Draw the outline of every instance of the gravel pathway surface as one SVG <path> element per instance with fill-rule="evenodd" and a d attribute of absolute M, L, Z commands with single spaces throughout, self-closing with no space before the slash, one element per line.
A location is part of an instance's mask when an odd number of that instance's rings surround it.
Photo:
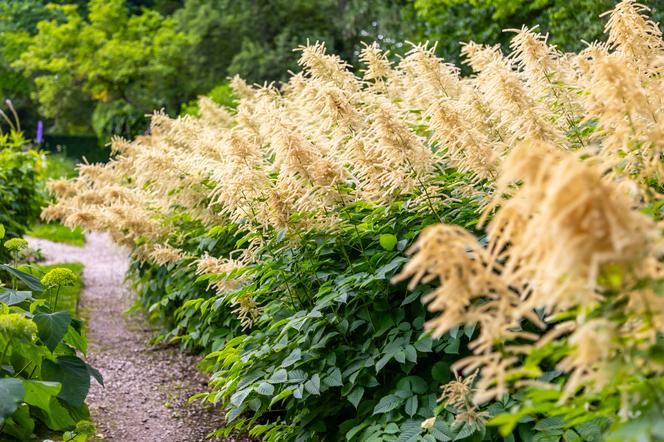
<path fill-rule="evenodd" d="M 30 245 L 42 249 L 48 263 L 80 262 L 84 264 L 83 280 L 85 285 L 81 297 L 82 314 L 87 324 L 89 345 L 87 359 L 90 364 L 100 370 L 105 380 L 105 388 L 93 382 L 88 400 L 93 420 L 97 427 L 97 440 L 137 442 L 188 442 L 203 441 L 209 432 L 223 425 L 222 413 L 197 401 L 188 405 L 188 397 L 206 389 L 207 378 L 194 368 L 200 358 L 179 352 L 174 346 L 149 346 L 148 342 L 155 332 L 141 315 L 126 316 L 125 312 L 132 302 L 132 295 L 124 281 L 128 263 L 127 252 L 116 246 L 106 234 L 89 233 L 84 247 L 77 247 L 29 237 Z M 233 441 L 248 440 L 240 435 L 223 440 Z"/>

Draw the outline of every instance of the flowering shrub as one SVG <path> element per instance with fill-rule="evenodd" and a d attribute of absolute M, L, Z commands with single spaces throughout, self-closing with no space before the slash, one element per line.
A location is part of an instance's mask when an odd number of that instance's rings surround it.
<path fill-rule="evenodd" d="M 202 396 L 227 408 L 228 426 L 219 433 L 239 427 L 270 440 L 337 439 L 382 440 L 522 439 L 579 440 L 654 434 L 660 411 L 662 294 L 661 228 L 664 176 L 661 93 L 664 46 L 658 26 L 646 19 L 642 5 L 626 0 L 617 5 L 607 22 L 608 43 L 594 43 L 578 54 L 561 54 L 533 29 L 514 30 L 511 55 L 505 56 L 495 47 L 465 43 L 462 53 L 475 75 L 462 79 L 457 68 L 438 59 L 429 45 L 416 45 L 395 66 L 376 44 L 362 50 L 362 78 L 355 76 L 344 62 L 317 44 L 299 48 L 303 70 L 279 90 L 271 86 L 251 87 L 236 77 L 231 84 L 239 102 L 233 111 L 203 99 L 199 117 L 170 118 L 159 112 L 153 116 L 151 134 L 131 141 L 114 139 L 115 159 L 106 165 L 81 165 L 79 179 L 50 183 L 60 200 L 42 213 L 69 225 L 108 231 L 118 243 L 132 247 L 133 275 L 143 306 L 171 328 L 166 336 L 209 354 L 201 366 L 212 373 L 211 391 Z"/>

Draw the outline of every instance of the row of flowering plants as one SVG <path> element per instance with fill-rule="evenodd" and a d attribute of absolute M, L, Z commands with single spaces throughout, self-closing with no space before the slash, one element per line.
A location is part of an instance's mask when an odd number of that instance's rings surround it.
<path fill-rule="evenodd" d="M 474 73 L 467 78 L 435 55 L 435 46 L 417 44 L 396 63 L 376 44 L 365 46 L 359 75 L 320 43 L 299 47 L 302 70 L 281 87 L 254 87 L 234 78 L 235 107 L 225 109 L 202 97 L 199 116 L 173 118 L 155 112 L 149 135 L 113 142 L 114 160 L 105 165 L 81 165 L 78 179 L 50 183 L 58 198 L 42 215 L 75 226 L 106 231 L 133 252 L 132 277 L 144 309 L 167 328 L 162 337 L 207 355 L 200 366 L 211 374 L 210 389 L 199 397 L 223 407 L 228 422 L 218 435 L 240 428 L 268 440 L 446 441 L 451 440 L 649 440 L 661 433 L 663 301 L 662 240 L 664 45 L 658 25 L 648 20 L 646 7 L 624 0 L 610 13 L 606 26 L 607 42 L 590 44 L 578 54 L 561 54 L 535 29 L 515 29 L 509 56 L 496 47 L 465 43 L 461 51 Z"/>

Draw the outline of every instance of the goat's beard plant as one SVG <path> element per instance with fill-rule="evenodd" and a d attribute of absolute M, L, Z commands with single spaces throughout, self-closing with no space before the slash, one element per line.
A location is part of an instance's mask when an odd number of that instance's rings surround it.
<path fill-rule="evenodd" d="M 231 83 L 239 100 L 236 110 L 224 109 L 202 97 L 199 118 L 186 116 L 173 119 L 160 112 L 153 115 L 150 135 L 130 141 L 114 139 L 112 146 L 117 155 L 109 164 L 81 166 L 78 179 L 50 183 L 59 200 L 43 212 L 43 217 L 92 230 L 108 230 L 117 242 L 132 248 L 135 259 L 159 264 L 192 263 L 200 274 L 215 274 L 214 290 L 231 300 L 246 329 L 256 326 L 263 314 L 261 302 L 243 290 L 250 282 L 242 270 L 261 261 L 261 249 L 277 235 L 296 242 L 310 231 L 345 232 L 358 226 L 351 213 L 356 205 L 385 206 L 406 201 L 423 215 L 444 221 L 441 211 L 456 198 L 467 197 L 480 201 L 479 225 L 486 225 L 487 243 L 458 226 L 439 224 L 425 229 L 411 250 L 412 258 L 394 282 L 411 278 L 410 287 L 439 280 L 441 285 L 423 298 L 432 312 L 441 312 L 426 324 L 436 337 L 467 324 L 479 326 L 469 347 L 473 354 L 454 364 L 460 375 L 473 375 L 472 382 L 457 381 L 443 391 L 458 391 L 450 403 L 463 416 L 482 416 L 472 408 L 517 390 L 531 395 L 529 405 L 511 411 L 518 417 L 529 413 L 560 414 L 576 422 L 589 416 L 618 414 L 625 420 L 661 399 L 642 385 L 659 385 L 663 368 L 659 358 L 664 321 L 662 282 L 661 212 L 664 177 L 664 46 L 658 26 L 647 19 L 643 5 L 624 0 L 612 11 L 606 27 L 608 42 L 591 44 L 579 54 L 561 54 L 533 29 L 516 29 L 510 56 L 504 56 L 498 48 L 468 43 L 461 49 L 475 75 L 467 78 L 435 56 L 435 47 L 416 45 L 396 65 L 374 44 L 362 50 L 363 78 L 356 77 L 339 57 L 328 55 L 322 43 L 299 48 L 303 70 L 282 87 L 252 87 L 235 77 Z M 226 256 L 212 257 L 200 251 L 182 250 L 188 231 L 174 228 L 182 213 L 204 226 L 234 225 L 248 233 L 242 247 Z M 450 183 L 440 182 L 441 172 L 451 166 L 464 174 L 450 191 Z M 551 409 L 553 403 L 577 405 L 566 408 Z M 463 385 L 469 402 L 453 385 Z M 502 421 L 507 432 L 517 421 Z"/>

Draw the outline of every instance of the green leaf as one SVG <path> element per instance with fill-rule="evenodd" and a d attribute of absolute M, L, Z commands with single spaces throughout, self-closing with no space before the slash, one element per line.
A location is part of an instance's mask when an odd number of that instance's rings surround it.
<path fill-rule="evenodd" d="M 58 397 L 62 399 L 69 404 L 77 408 L 83 406 L 86 397 L 90 387 L 90 372 L 87 364 L 79 358 L 75 356 L 59 356 L 55 363 L 47 359 L 43 360 L 42 371 L 42 376 L 44 380 L 58 382 L 62 383 L 62 388 Z"/>
<path fill-rule="evenodd" d="M 298 347 L 290 353 L 288 357 L 287 357 L 282 361 L 281 366 L 282 368 L 286 368 L 294 364 L 301 359 L 301 351 Z"/>
<path fill-rule="evenodd" d="M 297 383 L 305 381 L 307 378 L 307 373 L 302 370 L 297 369 L 299 370 L 293 370 L 288 373 L 289 382 L 292 382 Z"/>
<path fill-rule="evenodd" d="M 552 416 L 539 421 L 535 426 L 535 430 L 540 431 L 546 431 L 554 429 L 561 429 L 565 427 L 565 422 L 563 416 Z"/>
<path fill-rule="evenodd" d="M 360 386 L 352 390 L 352 392 L 347 396 L 347 400 L 356 408 L 357 408 L 364 394 L 364 388 Z"/>
<path fill-rule="evenodd" d="M 304 385 L 305 390 L 311 394 L 315 395 L 319 395 L 320 393 L 320 378 L 318 374 L 314 374 Z"/>
<path fill-rule="evenodd" d="M 50 407 L 50 412 L 42 414 L 43 420 L 50 429 L 60 431 L 73 427 L 76 423 L 66 408 L 59 402 L 57 398 L 51 398 Z"/>
<path fill-rule="evenodd" d="M 25 395 L 25 389 L 22 383 L 19 379 L 11 378 L 0 378 L 0 403 L 0 422 L 14 413 L 20 403 Z"/>
<path fill-rule="evenodd" d="M 553 430 L 553 431 L 538 433 L 533 437 L 533 442 L 560 442 L 563 432 L 562 430 Z"/>
<path fill-rule="evenodd" d="M 0 264 L 0 268 L 8 272 L 23 282 L 29 288 L 34 291 L 42 292 L 44 289 L 39 279 L 32 275 L 19 270 L 4 264 Z"/>
<path fill-rule="evenodd" d="M 288 374 L 287 370 L 283 369 L 277 369 L 272 375 L 269 379 L 269 382 L 273 384 L 283 383 L 287 381 L 288 379 Z"/>
<path fill-rule="evenodd" d="M 418 407 L 418 400 L 417 396 L 412 396 L 406 400 L 405 409 L 405 410 L 408 415 L 408 416 L 412 417 L 417 413 Z"/>
<path fill-rule="evenodd" d="M 51 398 L 55 397 L 61 392 L 61 384 L 54 382 L 50 382 L 31 380 L 22 380 L 26 392 L 23 401 L 30 405 L 34 406 L 48 412 L 50 411 Z"/>
<path fill-rule="evenodd" d="M 0 294 L 0 301 L 10 306 L 20 304 L 26 300 L 33 301 L 32 292 L 28 291 L 21 291 L 10 289 L 4 289 Z"/>
<path fill-rule="evenodd" d="M 87 350 L 87 341 L 73 326 L 69 326 L 63 340 L 68 344 L 79 350 L 85 354 Z"/>
<path fill-rule="evenodd" d="M 405 349 L 405 356 L 408 361 L 415 363 L 417 362 L 417 353 L 416 348 L 412 345 L 408 345 Z"/>
<path fill-rule="evenodd" d="M 396 236 L 392 234 L 381 234 L 379 238 L 379 242 L 381 246 L 382 247 L 386 250 L 391 251 L 394 249 L 397 244 L 398 240 Z"/>
<path fill-rule="evenodd" d="M 290 396 L 293 395 L 293 390 L 289 389 L 286 389 L 277 395 L 273 397 L 270 403 L 270 406 L 272 406 L 277 403 L 277 402 Z"/>
<path fill-rule="evenodd" d="M 0 239 L 3 239 L 5 236 L 6 232 L 5 228 L 3 224 L 0 224 Z"/>
<path fill-rule="evenodd" d="M 230 400 L 231 404 L 237 407 L 240 407 L 249 394 L 251 393 L 252 389 L 250 388 L 248 389 L 240 390 L 235 392 L 231 397 Z"/>
<path fill-rule="evenodd" d="M 32 320 L 37 324 L 39 337 L 49 350 L 53 352 L 64 337 L 71 322 L 71 314 L 67 311 L 59 311 L 61 312 L 49 313 L 37 313 Z"/>
<path fill-rule="evenodd" d="M 403 423 L 400 428 L 400 433 L 399 437 L 398 442 L 414 442 L 420 440 L 419 436 L 422 431 L 421 422 L 417 420 L 410 420 Z"/>
<path fill-rule="evenodd" d="M 359 424 L 352 428 L 345 434 L 346 440 L 350 440 L 354 437 L 361 431 L 369 425 L 369 424 L 365 422 Z"/>
<path fill-rule="evenodd" d="M 397 396 L 393 394 L 388 395 L 383 397 L 375 407 L 374 406 L 373 415 L 386 413 L 395 409 L 399 407 L 402 403 L 402 399 Z"/>
<path fill-rule="evenodd" d="M 325 384 L 331 387 L 333 387 L 342 386 L 343 384 L 341 372 L 338 368 L 335 367 L 328 376 L 324 379 Z"/>
<path fill-rule="evenodd" d="M 267 382 L 261 382 L 255 389 L 255 391 L 259 394 L 266 396 L 271 396 L 274 392 L 274 386 Z"/>

